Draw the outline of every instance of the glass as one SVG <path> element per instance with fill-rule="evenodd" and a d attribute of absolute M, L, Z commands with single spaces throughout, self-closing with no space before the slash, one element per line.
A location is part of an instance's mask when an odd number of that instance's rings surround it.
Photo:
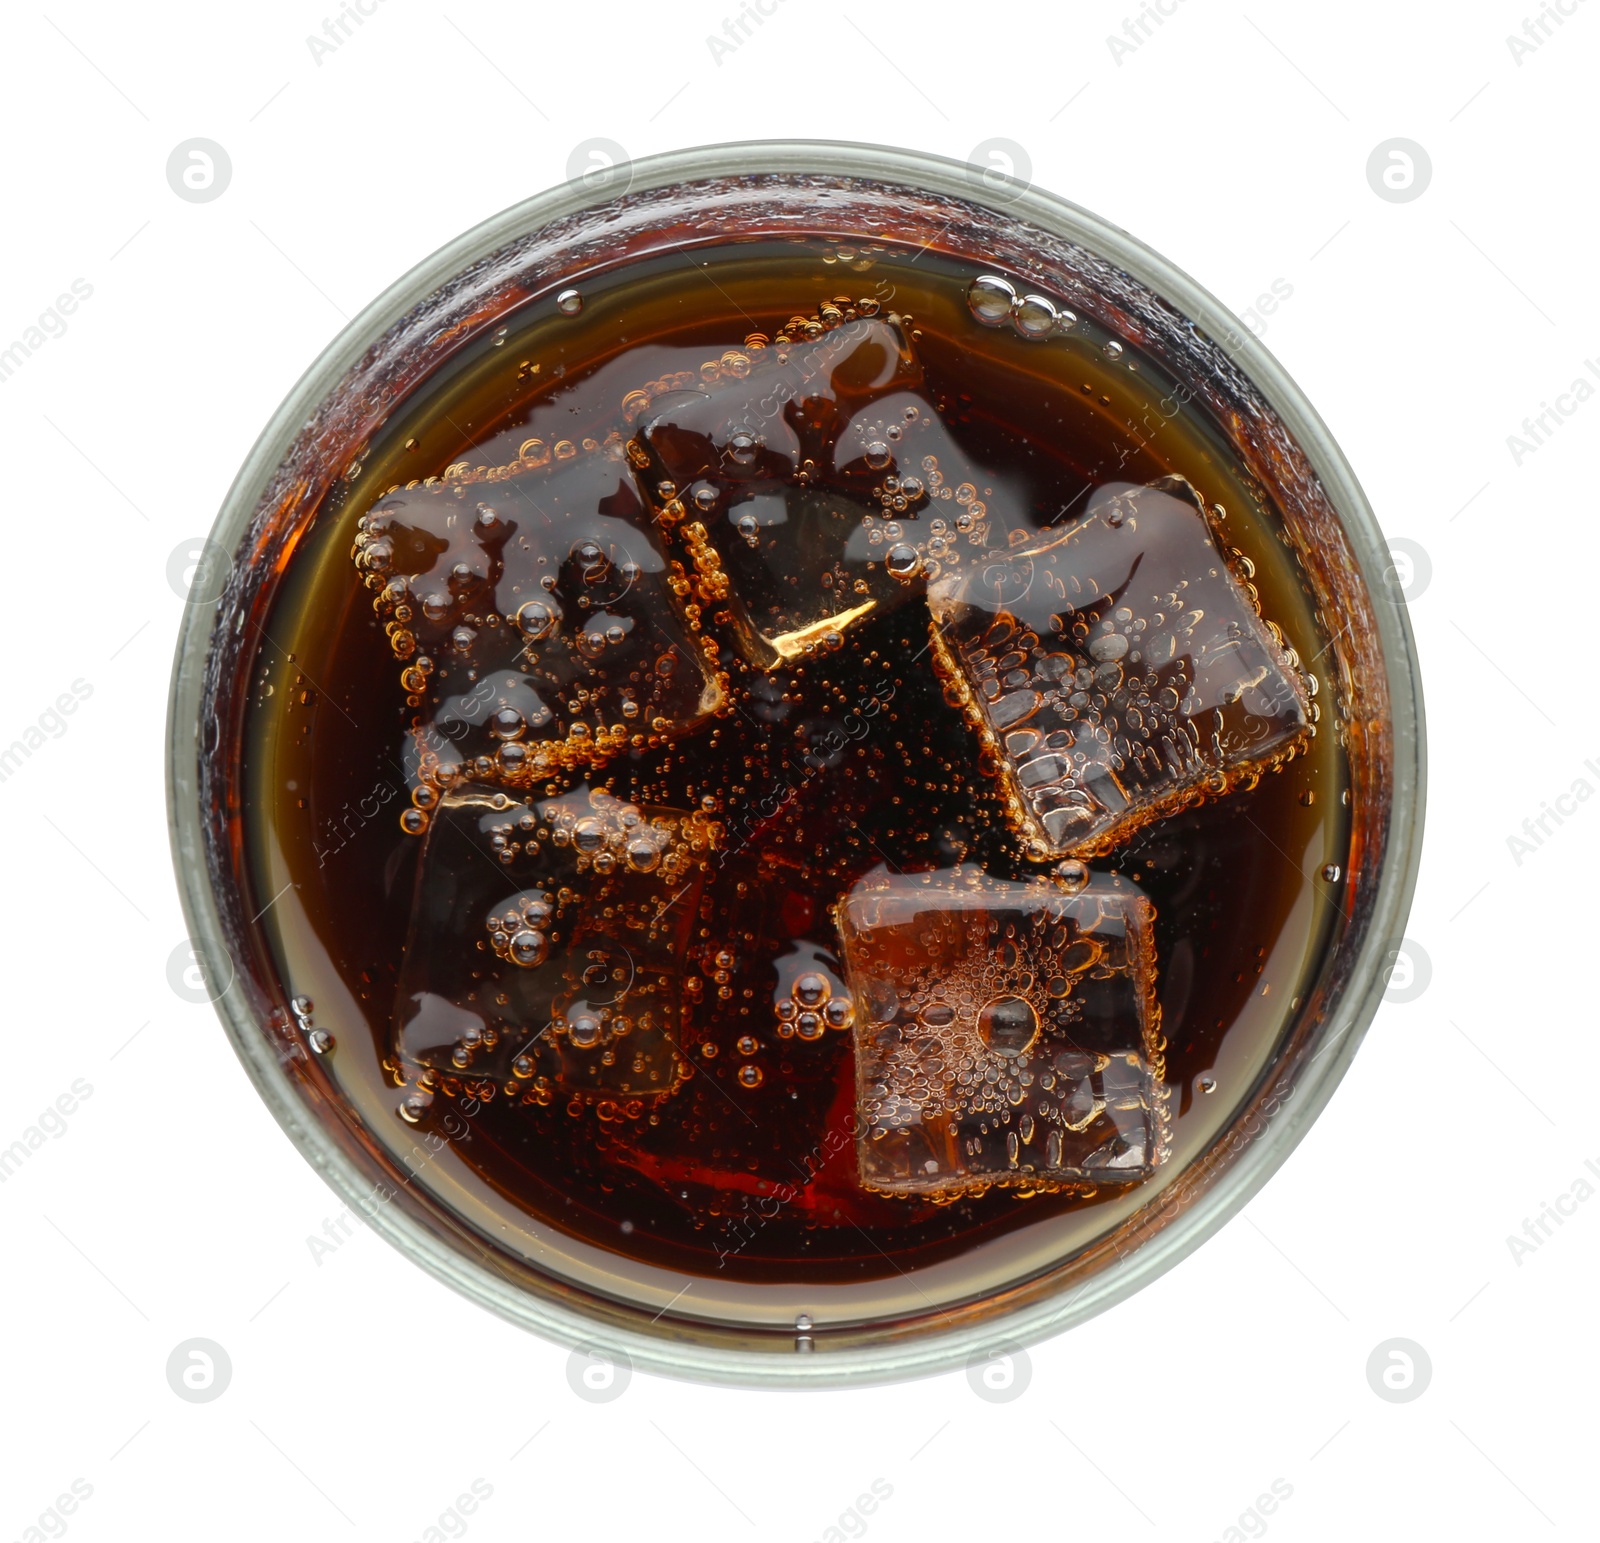
<path fill-rule="evenodd" d="M 227 556 L 226 581 L 193 593 L 175 664 L 169 728 L 169 788 L 175 859 L 192 936 L 227 1032 L 267 1104 L 318 1172 L 400 1250 L 469 1297 L 548 1337 L 670 1374 L 759 1384 L 868 1382 L 924 1374 L 1014 1348 L 1087 1319 L 1170 1267 L 1235 1213 L 1284 1159 L 1336 1086 L 1382 996 L 1409 906 L 1420 843 L 1424 763 L 1421 697 L 1411 636 L 1385 544 L 1353 475 L 1317 417 L 1266 351 L 1209 295 L 1131 238 L 1057 198 L 957 162 L 870 146 L 768 143 L 684 151 L 613 169 L 598 185 L 555 188 L 470 231 L 408 275 L 358 317 L 305 376 L 259 439 L 228 496 L 210 540 L 213 553 Z M 695 1313 L 615 1290 L 602 1257 L 571 1253 L 559 1274 L 510 1249 L 488 1251 L 437 1173 L 420 1185 L 391 1138 L 340 1106 L 314 1042 L 260 944 L 244 872 L 239 733 L 267 610 L 290 562 L 342 479 L 417 385 L 469 338 L 480 338 L 532 295 L 555 295 L 601 268 L 688 241 L 821 234 L 848 241 L 864 230 L 887 230 L 899 242 L 1027 279 L 1157 364 L 1177 384 L 1171 411 L 1191 400 L 1230 429 L 1231 449 L 1276 509 L 1295 545 L 1318 614 L 1341 618 L 1316 665 L 1347 759 L 1350 810 L 1337 932 L 1265 1070 L 1209 1144 L 1105 1211 L 1102 1234 L 1061 1258 L 1037 1260 L 973 1298 L 807 1332 L 698 1299 Z"/>

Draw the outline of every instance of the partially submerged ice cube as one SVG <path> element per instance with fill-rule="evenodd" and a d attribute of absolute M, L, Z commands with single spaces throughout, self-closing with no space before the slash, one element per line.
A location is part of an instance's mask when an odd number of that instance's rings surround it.
<path fill-rule="evenodd" d="M 490 1081 L 499 1095 L 542 1104 L 557 1094 L 589 1100 L 656 1098 L 673 1092 L 688 1072 L 680 1052 L 683 963 L 688 934 L 719 830 L 702 814 L 625 804 L 601 790 L 580 786 L 559 797 L 518 799 L 490 785 L 466 784 L 450 791 L 436 810 L 423 843 L 395 1009 L 393 1051 L 405 1075 L 436 1083 L 441 1075 L 478 1087 Z"/>
<path fill-rule="evenodd" d="M 1186 480 L 1174 476 L 1149 487 L 1113 483 L 1097 490 L 1083 516 L 930 586 L 936 660 L 1001 770 L 1013 818 L 1035 858 L 1101 854 L 1158 816 L 1252 781 L 1299 751 L 1314 731 L 1308 684 L 1280 633 L 1260 616 L 1248 563 L 1219 542 L 1211 514 Z"/>
<path fill-rule="evenodd" d="M 637 493 L 618 433 L 605 442 L 526 442 L 523 455 L 506 468 L 451 467 L 446 477 L 391 490 L 360 520 L 354 554 L 402 669 L 400 684 L 423 712 L 416 737 L 423 768 L 460 767 L 469 776 L 511 787 L 537 786 L 561 768 L 588 766 L 607 753 L 657 744 L 698 726 L 723 704 L 725 684 L 672 590 L 682 568 L 668 554 Z"/>
<path fill-rule="evenodd" d="M 1170 1120 L 1154 977 L 1153 908 L 1137 887 L 1117 876 L 1095 876 L 1082 886 L 1045 878 L 1014 882 L 961 868 L 898 875 L 880 867 L 858 882 L 838 908 L 844 961 L 855 1012 L 859 1175 L 874 1192 L 950 1201 L 997 1186 L 1050 1190 L 1142 1180 L 1168 1155 Z"/>
<path fill-rule="evenodd" d="M 815 317 L 793 317 L 771 343 L 709 360 L 693 383 L 657 382 L 627 403 L 635 422 L 626 452 L 661 526 L 672 531 L 695 578 L 698 603 L 728 625 L 742 658 L 764 670 L 839 645 L 849 626 L 921 596 L 926 579 L 951 568 L 984 539 L 982 502 L 929 399 L 905 321 L 895 313 L 877 314 L 876 302 L 841 299 L 821 305 Z"/>

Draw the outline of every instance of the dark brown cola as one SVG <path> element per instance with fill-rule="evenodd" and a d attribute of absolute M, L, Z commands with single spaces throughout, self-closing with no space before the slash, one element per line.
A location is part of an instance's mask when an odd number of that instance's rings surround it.
<path fill-rule="evenodd" d="M 1089 1242 L 1203 1148 L 1269 1064 L 1328 942 L 1346 836 L 1344 757 L 1321 715 L 1323 637 L 1276 518 L 1217 430 L 1128 343 L 1007 280 L 930 252 L 802 239 L 703 247 L 605 270 L 468 343 L 396 412 L 294 558 L 266 629 L 282 651 L 264 673 L 249 729 L 250 837 L 263 903 L 287 880 L 298 888 L 262 921 L 287 994 L 310 997 L 337 1046 L 326 1062 L 341 1097 L 397 1145 L 449 1123 L 445 1154 L 423 1177 L 493 1243 L 589 1282 L 716 1281 L 718 1310 L 760 1319 L 815 1298 L 845 1318 L 915 1306 L 924 1289 L 958 1300 Z"/>

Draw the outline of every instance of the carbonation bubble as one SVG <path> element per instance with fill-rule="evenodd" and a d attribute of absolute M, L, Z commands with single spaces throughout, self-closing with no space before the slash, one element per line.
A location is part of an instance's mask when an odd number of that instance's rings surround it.
<path fill-rule="evenodd" d="M 1005 996 L 994 1000 L 985 1005 L 978 1015 L 977 1027 L 979 1035 L 990 1048 L 1003 1055 L 1016 1056 L 1028 1049 L 1037 1037 L 1039 1030 L 1038 1016 L 1032 1005 L 1021 997 Z"/>
<path fill-rule="evenodd" d="M 626 849 L 627 859 L 630 867 L 641 872 L 651 872 L 660 865 L 662 854 L 660 844 L 652 838 L 641 835 L 630 841 Z"/>
<path fill-rule="evenodd" d="M 513 962 L 524 967 L 532 967 L 542 962 L 547 952 L 547 940 L 544 934 L 535 930 L 523 930 L 516 933 L 510 940 L 508 951 Z"/>
<path fill-rule="evenodd" d="M 513 708 L 505 707 L 496 711 L 492 716 L 490 722 L 490 731 L 493 736 L 502 740 L 515 740 L 525 731 L 525 722 L 522 715 Z"/>
<path fill-rule="evenodd" d="M 560 292 L 556 299 L 556 306 L 563 313 L 569 315 L 575 315 L 580 312 L 583 306 L 583 296 L 577 289 L 568 288 Z"/>
<path fill-rule="evenodd" d="M 516 624 L 520 632 L 531 642 L 543 641 L 555 631 L 559 618 L 556 609 L 545 601 L 536 600 L 525 603 L 516 614 Z"/>
<path fill-rule="evenodd" d="M 1042 337 L 1047 335 L 1055 328 L 1057 321 L 1057 310 L 1049 300 L 1036 294 L 1030 294 L 1020 298 L 1013 307 L 1011 313 L 1013 323 L 1017 331 L 1027 337 Z"/>
<path fill-rule="evenodd" d="M 899 580 L 911 580 L 922 570 L 922 558 L 915 548 L 905 544 L 898 544 L 890 549 L 886 556 L 885 565 L 890 574 Z"/>
<path fill-rule="evenodd" d="M 830 995 L 830 987 L 828 981 L 821 974 L 809 972 L 798 977 L 794 984 L 793 993 L 795 1000 L 805 1007 L 817 1007 L 826 1001 Z"/>
<path fill-rule="evenodd" d="M 609 561 L 603 549 L 595 542 L 590 540 L 579 541 L 573 548 L 571 555 L 579 565 L 586 582 L 595 583 L 604 578 L 610 566 Z"/>
<path fill-rule="evenodd" d="M 602 1026 L 599 1018 L 594 1013 L 578 1013 L 567 1022 L 568 1037 L 572 1045 L 581 1049 L 591 1048 L 600 1041 L 602 1030 Z"/>
<path fill-rule="evenodd" d="M 1005 321 L 1016 298 L 1015 291 L 1007 281 L 997 276 L 983 275 L 973 280 L 967 292 L 968 307 L 978 320 L 988 325 L 998 325 Z"/>

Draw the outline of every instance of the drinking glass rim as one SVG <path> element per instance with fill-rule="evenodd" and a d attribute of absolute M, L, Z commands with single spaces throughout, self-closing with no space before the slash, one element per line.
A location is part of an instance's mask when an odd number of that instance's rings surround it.
<path fill-rule="evenodd" d="M 1191 1253 L 1237 1214 L 1282 1164 L 1333 1094 L 1375 1015 L 1409 911 L 1420 856 L 1425 786 L 1425 729 L 1415 645 L 1403 601 L 1386 582 L 1390 553 L 1355 474 L 1313 406 L 1259 340 L 1197 282 L 1128 233 L 1057 195 L 1013 182 L 995 199 L 972 164 L 919 151 L 832 140 L 754 140 L 676 150 L 625 163 L 630 193 L 721 178 L 833 176 L 928 190 L 1037 227 L 1107 260 L 1215 338 L 1228 338 L 1229 354 L 1315 472 L 1350 546 L 1367 591 L 1394 601 L 1372 606 L 1388 688 L 1393 775 L 1383 856 L 1352 966 L 1317 1032 L 1323 1047 L 1287 1097 L 1289 1108 L 1235 1158 L 1230 1171 L 1131 1253 L 1075 1288 L 967 1325 L 820 1355 L 778 1355 L 646 1334 L 527 1293 L 451 1247 L 399 1206 L 379 1206 L 369 1222 L 401 1252 L 471 1300 L 562 1345 L 575 1345 L 658 1374 L 719 1383 L 771 1387 L 860 1385 L 930 1375 L 1015 1350 L 1073 1327 L 1132 1295 Z M 307 1109 L 261 1030 L 231 963 L 208 873 L 199 770 L 200 718 L 214 607 L 189 605 L 180 630 L 169 696 L 166 769 L 172 851 L 189 935 L 209 979 L 231 978 L 214 1003 L 225 1030 L 263 1100 L 299 1150 L 345 1202 L 359 1207 L 372 1185 Z M 295 384 L 257 439 L 223 500 L 210 539 L 231 554 L 245 535 L 269 481 L 313 411 L 393 324 L 450 279 L 519 238 L 616 196 L 610 180 L 598 190 L 570 180 L 513 205 L 451 240 L 388 287 L 345 326 Z"/>

